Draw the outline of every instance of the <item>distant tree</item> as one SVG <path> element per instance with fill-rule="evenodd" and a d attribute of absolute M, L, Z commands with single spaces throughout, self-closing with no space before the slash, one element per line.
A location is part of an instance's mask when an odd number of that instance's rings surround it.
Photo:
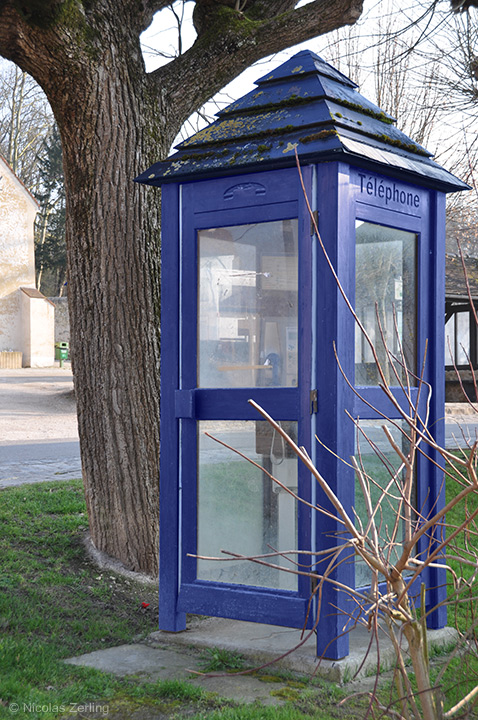
<path fill-rule="evenodd" d="M 407 12 L 391 0 L 383 0 L 364 15 L 356 25 L 338 30 L 331 34 L 330 44 L 322 53 L 359 85 L 378 106 L 395 118 L 400 129 L 431 152 L 439 163 L 471 185 L 475 192 L 454 194 L 447 198 L 447 221 L 450 232 L 447 239 L 447 251 L 457 252 L 456 237 L 462 238 L 464 252 L 478 255 L 478 242 L 475 229 L 478 208 L 478 11 L 467 3 L 460 6 L 463 12 L 450 13 L 448 3 L 431 3 L 426 0 L 406 4 Z"/>
<path fill-rule="evenodd" d="M 18 67 L 10 63 L 3 63 L 0 67 L 0 152 L 11 166 L 13 170 L 31 192 L 35 192 L 38 182 L 38 159 L 44 139 L 52 127 L 53 121 L 53 115 L 44 93 L 32 77 Z"/>
<path fill-rule="evenodd" d="M 393 0 L 382 0 L 363 16 L 357 25 L 340 29 L 331 34 L 329 45 L 323 51 L 324 56 L 359 85 L 362 91 L 384 111 L 396 119 L 398 126 L 416 142 L 427 146 L 434 132 L 440 129 L 448 109 L 447 104 L 443 99 L 439 82 L 439 61 L 428 42 L 428 36 L 420 24 L 415 24 L 403 10 L 399 11 Z M 453 19 L 446 4 L 441 11 L 448 25 Z M 423 13 L 432 14 L 433 4 L 423 0 Z M 438 17 L 435 21 L 437 35 L 442 33 Z"/>
<path fill-rule="evenodd" d="M 456 13 L 443 22 L 437 34 L 431 34 L 427 41 L 427 49 L 422 51 L 421 58 L 433 56 L 436 69 L 434 80 L 437 93 L 437 103 L 442 109 L 439 117 L 447 123 L 441 123 L 441 141 L 437 148 L 440 160 L 452 172 L 458 175 L 470 185 L 473 191 L 469 193 L 460 193 L 450 197 L 447 206 L 447 215 L 450 227 L 454 227 L 454 236 L 458 231 L 465 253 L 478 256 L 478 244 L 475 231 L 478 214 L 478 11 L 475 3 L 464 3 L 459 6 L 468 12 Z"/>
<path fill-rule="evenodd" d="M 472 7 L 478 7 L 478 0 L 450 0 L 452 8 L 455 12 L 464 12 L 468 10 Z"/>
<path fill-rule="evenodd" d="M 37 288 L 47 296 L 61 296 L 64 290 L 66 278 L 65 208 L 65 194 L 63 173 L 61 140 L 56 124 L 54 124 L 49 136 L 43 143 L 38 161 L 39 185 L 35 195 L 40 204 L 40 210 L 37 216 L 35 232 L 35 252 L 37 279 Z"/>

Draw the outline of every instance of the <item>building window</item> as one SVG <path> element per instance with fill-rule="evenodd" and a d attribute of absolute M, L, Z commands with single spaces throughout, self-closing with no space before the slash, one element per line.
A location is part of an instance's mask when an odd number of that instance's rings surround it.
<path fill-rule="evenodd" d="M 445 328 L 445 363 L 446 369 L 452 369 L 455 367 L 462 369 L 469 369 L 470 363 L 474 369 L 478 369 L 477 332 L 476 323 L 473 311 L 470 308 L 470 303 L 447 301 L 446 305 Z"/>

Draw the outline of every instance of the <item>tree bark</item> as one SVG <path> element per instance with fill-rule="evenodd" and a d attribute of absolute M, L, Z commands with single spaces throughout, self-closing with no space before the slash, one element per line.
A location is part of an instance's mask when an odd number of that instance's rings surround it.
<path fill-rule="evenodd" d="M 157 574 L 159 449 L 159 291 L 160 224 L 158 199 L 133 182 L 146 158 L 154 158 L 152 144 L 146 142 L 154 125 L 150 107 L 146 106 L 128 69 L 117 64 L 115 73 L 101 66 L 96 68 L 85 94 L 79 94 L 74 113 L 83 128 L 91 128 L 84 143 L 78 143 L 78 127 L 64 122 L 61 128 L 65 159 L 69 300 L 71 320 L 73 368 L 76 388 L 83 472 L 91 536 L 95 545 L 133 569 Z"/>
<path fill-rule="evenodd" d="M 51 104 L 62 138 L 67 213 L 66 230 L 71 341 L 84 484 L 92 539 L 97 548 L 117 558 L 130 568 L 156 576 L 158 559 L 159 416 L 160 203 L 158 191 L 133 184 L 133 178 L 159 158 L 166 156 L 172 141 L 189 114 L 253 61 L 291 44 L 354 21 L 360 13 L 363 0 L 317 0 L 295 11 L 296 0 L 267 3 L 262 0 L 248 0 L 242 13 L 228 0 L 203 0 L 197 3 L 199 37 L 191 50 L 156 73 L 146 75 L 139 46 L 139 33 L 148 25 L 154 11 L 168 4 L 168 0 L 41 0 L 0 0 L 0 53 L 31 74 L 43 88 Z"/>

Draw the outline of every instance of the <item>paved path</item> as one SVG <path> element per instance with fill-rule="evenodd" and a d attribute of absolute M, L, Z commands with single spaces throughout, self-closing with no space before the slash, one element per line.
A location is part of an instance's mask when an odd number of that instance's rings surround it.
<path fill-rule="evenodd" d="M 448 449 L 453 449 L 457 447 L 465 447 L 467 444 L 472 445 L 478 438 L 478 414 L 464 414 L 460 415 L 447 415 L 445 429 L 445 444 Z"/>
<path fill-rule="evenodd" d="M 65 363 L 65 367 L 60 369 L 59 364 L 49 368 L 36 369 L 0 370 L 0 488 L 27 483 L 76 478 L 81 476 L 81 467 L 72 372 L 69 363 Z M 447 406 L 446 431 L 447 447 L 456 447 L 456 442 L 463 447 L 466 438 L 478 438 L 478 413 L 474 413 L 465 405 Z"/>
<path fill-rule="evenodd" d="M 58 366 L 43 369 L 0 370 L 0 488 L 26 483 L 50 480 L 76 478 L 81 476 L 81 466 L 72 373 L 68 363 L 63 369 Z"/>

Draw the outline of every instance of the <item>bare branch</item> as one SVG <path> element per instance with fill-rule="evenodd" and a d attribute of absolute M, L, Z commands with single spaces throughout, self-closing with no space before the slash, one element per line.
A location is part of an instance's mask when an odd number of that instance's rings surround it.
<path fill-rule="evenodd" d="M 288 0 L 281 3 L 256 2 L 246 5 L 243 12 L 237 10 L 228 2 L 209 3 L 203 2 L 196 3 L 195 20 L 198 36 L 193 46 L 183 54 L 152 73 L 150 77 L 164 95 L 168 104 L 180 107 L 183 122 L 200 106 L 255 61 L 289 46 L 292 42 L 297 43 L 323 34 L 338 27 L 355 22 L 361 14 L 363 0 L 338 0 L 332 3 L 327 0 L 316 0 L 302 7 L 277 14 L 277 8 L 292 7 L 296 4 Z M 182 78 L 180 86 L 175 82 L 178 76 Z M 187 98 L 183 88 L 188 87 Z"/>
<path fill-rule="evenodd" d="M 444 713 L 444 718 L 449 718 L 455 715 L 478 693 L 478 684 L 454 706 Z"/>

